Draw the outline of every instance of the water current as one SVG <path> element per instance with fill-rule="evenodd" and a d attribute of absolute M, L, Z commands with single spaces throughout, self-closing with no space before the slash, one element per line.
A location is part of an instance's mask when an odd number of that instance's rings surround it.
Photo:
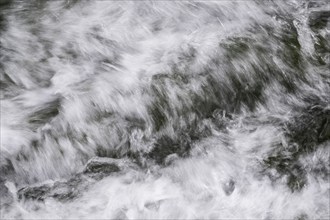
<path fill-rule="evenodd" d="M 330 219 L 330 40 L 329 27 L 330 7 L 328 1 L 284 0 L 153 1 L 85 0 L 0 0 L 0 69 L 1 101 L 0 210 L 2 219 L 288 219 Z"/>

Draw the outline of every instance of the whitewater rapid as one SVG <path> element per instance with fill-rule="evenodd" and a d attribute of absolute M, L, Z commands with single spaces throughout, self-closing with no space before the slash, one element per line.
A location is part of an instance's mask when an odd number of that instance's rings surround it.
<path fill-rule="evenodd" d="M 330 58 L 329 27 L 330 7 L 327 1 L 290 0 L 286 1 L 151 1 L 73 0 L 45 1 L 1 0 L 0 5 L 0 75 L 1 97 L 0 205 L 1 219 L 294 219 L 330 219 Z"/>

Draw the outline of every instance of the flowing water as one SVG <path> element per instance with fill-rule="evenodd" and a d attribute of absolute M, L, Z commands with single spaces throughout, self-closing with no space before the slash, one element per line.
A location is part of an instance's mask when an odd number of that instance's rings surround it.
<path fill-rule="evenodd" d="M 1 135 L 0 180 L 1 219 L 294 219 L 330 219 L 330 84 L 329 27 L 330 7 L 327 1 L 288 0 L 210 1 L 155 1 L 67 0 L 59 1 L 29 0 L 0 0 Z"/>

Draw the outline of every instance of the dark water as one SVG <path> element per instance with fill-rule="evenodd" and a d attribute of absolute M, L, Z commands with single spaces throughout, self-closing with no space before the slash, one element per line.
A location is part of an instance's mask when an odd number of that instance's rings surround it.
<path fill-rule="evenodd" d="M 330 7 L 328 1 L 135 1 L 46 1 L 0 0 L 1 147 L 0 164 L 1 219 L 298 219 L 330 219 L 330 188 L 329 184 L 330 160 L 330 58 L 329 27 Z"/>

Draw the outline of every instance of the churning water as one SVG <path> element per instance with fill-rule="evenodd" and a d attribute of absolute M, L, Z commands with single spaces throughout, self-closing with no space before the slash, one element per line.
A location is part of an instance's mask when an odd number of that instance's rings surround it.
<path fill-rule="evenodd" d="M 30 0 L 0 0 L 1 142 L 0 179 L 1 219 L 297 219 L 330 219 L 330 158 L 330 98 L 329 25 L 330 7 L 327 1 L 288 0 L 210 1 L 154 1 L 68 0 L 58 1 Z"/>

